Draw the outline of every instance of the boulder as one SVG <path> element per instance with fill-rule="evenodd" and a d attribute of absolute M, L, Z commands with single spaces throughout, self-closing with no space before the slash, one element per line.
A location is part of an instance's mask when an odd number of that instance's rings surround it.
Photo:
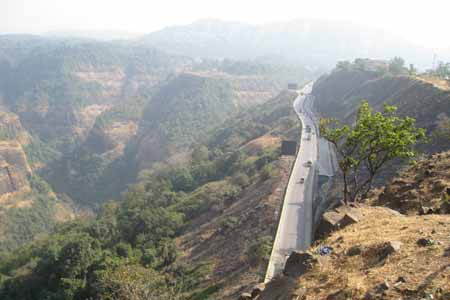
<path fill-rule="evenodd" d="M 390 287 L 389 283 L 385 280 L 385 281 L 381 283 L 377 286 L 377 290 L 381 292 L 388 290 Z"/>
<path fill-rule="evenodd" d="M 265 284 L 263 283 L 259 283 L 261 284 L 256 285 L 253 289 L 251 293 L 252 300 L 253 299 L 257 297 L 263 292 L 265 288 Z"/>
<path fill-rule="evenodd" d="M 351 213 L 345 213 L 345 214 L 339 222 L 339 227 L 342 228 L 343 228 L 352 224 L 358 223 L 359 222 L 359 218 L 355 215 Z"/>
<path fill-rule="evenodd" d="M 390 214 L 394 216 L 403 217 L 405 217 L 405 215 L 401 213 L 400 212 L 387 207 L 381 207 L 383 210 Z"/>
<path fill-rule="evenodd" d="M 242 293 L 238 299 L 239 300 L 250 300 L 252 299 L 252 295 L 249 293 Z"/>
<path fill-rule="evenodd" d="M 309 270 L 312 269 L 313 265 L 317 262 L 317 259 L 309 252 L 298 251 L 294 251 L 288 258 L 285 265 L 283 272 L 284 276 L 292 277 L 296 278 L 301 276 Z"/>
<path fill-rule="evenodd" d="M 372 289 L 366 293 L 363 299 L 368 300 L 378 300 L 387 299 L 382 295 L 385 295 L 385 293 L 390 287 L 389 283 L 386 280 L 381 283 L 377 285 Z"/>
<path fill-rule="evenodd" d="M 351 207 L 343 206 L 335 210 L 329 211 L 324 213 L 320 222 L 316 230 L 315 235 L 317 239 L 321 239 L 327 236 L 334 231 L 344 228 L 349 225 L 354 224 L 359 222 L 360 218 L 358 214 L 356 209 Z"/>
<path fill-rule="evenodd" d="M 424 247 L 433 245 L 435 244 L 434 240 L 433 240 L 429 238 L 421 238 L 417 240 L 417 244 L 420 246 Z"/>
<path fill-rule="evenodd" d="M 342 218 L 343 217 L 343 213 L 338 212 L 334 211 L 329 211 L 324 213 L 318 226 L 315 234 L 317 238 L 323 238 L 327 236 L 331 233 L 339 228 L 339 222 Z"/>
<path fill-rule="evenodd" d="M 261 294 L 257 299 L 260 300 L 288 299 L 291 300 L 300 300 L 304 298 L 302 297 L 289 297 L 293 293 L 290 291 L 295 291 L 298 287 L 298 279 L 284 276 L 280 275 L 281 276 L 275 276 L 271 281 L 267 282 L 264 290 Z"/>
<path fill-rule="evenodd" d="M 399 241 L 389 241 L 385 243 L 383 250 L 383 254 L 388 255 L 390 255 L 399 251 L 402 246 L 402 243 Z"/>
<path fill-rule="evenodd" d="M 445 199 L 444 199 L 441 204 L 439 208 L 439 213 L 442 214 L 450 214 L 450 201 Z"/>
<path fill-rule="evenodd" d="M 377 299 L 377 295 L 372 291 L 368 291 L 365 295 L 363 299 L 366 300 L 375 300 Z"/>
<path fill-rule="evenodd" d="M 353 246 L 347 250 L 347 256 L 353 256 L 360 255 L 362 252 L 361 246 L 357 245 L 355 246 Z"/>
<path fill-rule="evenodd" d="M 406 281 L 405 277 L 401 276 L 399 276 L 396 281 L 396 284 L 401 283 L 399 284 L 404 283 L 406 282 Z"/>
<path fill-rule="evenodd" d="M 351 291 L 344 289 L 336 292 L 327 296 L 326 300 L 344 300 L 351 299 L 352 295 Z"/>
<path fill-rule="evenodd" d="M 291 300 L 305 300 L 306 298 L 307 291 L 306 288 L 302 287 L 301 287 L 296 290 L 296 291 L 292 293 L 291 298 Z"/>
<path fill-rule="evenodd" d="M 421 206 L 419 209 L 419 215 L 424 215 L 433 214 L 434 212 L 433 208 L 429 207 Z"/>

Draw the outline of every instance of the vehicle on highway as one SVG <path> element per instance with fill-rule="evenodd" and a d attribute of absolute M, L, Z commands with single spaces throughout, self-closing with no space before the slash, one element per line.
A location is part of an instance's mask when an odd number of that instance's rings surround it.
<path fill-rule="evenodd" d="M 312 166 L 312 162 L 310 161 L 309 160 L 306 164 L 306 167 L 311 167 Z"/>
<path fill-rule="evenodd" d="M 305 180 L 306 179 L 302 178 L 298 181 L 298 183 L 303 184 Z"/>

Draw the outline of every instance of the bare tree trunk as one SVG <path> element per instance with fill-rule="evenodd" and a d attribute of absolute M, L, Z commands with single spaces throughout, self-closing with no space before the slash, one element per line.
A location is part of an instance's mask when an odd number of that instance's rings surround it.
<path fill-rule="evenodd" d="M 347 176 L 346 172 L 343 172 L 344 189 L 344 201 L 345 205 L 348 205 L 348 187 Z"/>

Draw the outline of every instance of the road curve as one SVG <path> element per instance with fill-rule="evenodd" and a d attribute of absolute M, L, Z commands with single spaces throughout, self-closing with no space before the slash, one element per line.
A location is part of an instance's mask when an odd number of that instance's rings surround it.
<path fill-rule="evenodd" d="M 287 257 L 293 250 L 304 250 L 308 249 L 311 243 L 313 223 L 313 210 L 312 206 L 313 198 L 314 180 L 318 156 L 318 134 L 310 102 L 313 98 L 309 95 L 312 89 L 313 83 L 311 82 L 305 86 L 298 93 L 298 95 L 294 102 L 294 109 L 297 114 L 302 125 L 302 131 L 299 150 L 291 173 L 286 191 L 279 223 L 265 279 L 265 283 L 276 275 L 282 272 Z M 307 127 L 311 128 L 311 132 L 307 132 Z M 306 165 L 310 161 L 312 166 Z M 301 178 L 305 180 L 301 184 Z"/>

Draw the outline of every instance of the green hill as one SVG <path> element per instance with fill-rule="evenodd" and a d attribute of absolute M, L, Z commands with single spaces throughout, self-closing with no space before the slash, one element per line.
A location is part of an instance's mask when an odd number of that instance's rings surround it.
<path fill-rule="evenodd" d="M 112 202 L 103 206 L 96 218 L 88 220 L 78 220 L 59 227 L 54 234 L 22 247 L 0 259 L 0 298 L 5 299 L 81 299 L 109 297 L 110 293 L 120 298 L 130 298 L 130 293 L 144 292 L 161 299 L 170 299 L 175 294 L 182 299 L 205 299 L 212 294 L 229 292 L 233 278 L 224 278 L 218 283 L 224 261 L 219 262 L 215 252 L 206 252 L 199 257 L 190 257 L 185 247 L 175 243 L 179 239 L 186 239 L 200 228 L 205 228 L 226 234 L 231 241 L 220 250 L 235 253 L 234 258 L 228 261 L 227 265 L 244 266 L 238 275 L 249 279 L 248 285 L 254 284 L 261 274 L 257 266 L 263 268 L 267 256 L 249 257 L 252 265 L 242 263 L 239 257 L 247 255 L 249 247 L 269 246 L 276 227 L 275 218 L 257 209 L 258 204 L 269 207 L 273 214 L 278 209 L 282 194 L 277 193 L 278 186 L 285 184 L 290 164 L 288 160 L 280 158 L 280 139 L 285 135 L 284 129 L 293 129 L 285 124 L 295 124 L 296 116 L 291 107 L 295 94 L 286 92 L 256 109 L 264 116 L 258 118 L 254 111 L 243 112 L 238 118 L 230 117 L 221 129 L 212 130 L 212 136 L 202 145 L 197 145 L 190 161 L 180 166 L 167 165 L 141 173 L 139 183 L 130 188 L 121 202 Z M 227 131 L 227 125 L 234 131 L 239 127 L 243 118 L 249 118 L 251 126 L 244 126 L 237 130 L 241 138 L 235 139 L 225 138 L 222 143 L 213 137 L 215 132 Z M 254 238 L 248 239 L 248 243 L 241 243 L 234 235 L 249 228 L 253 230 Z M 279 140 L 276 144 L 254 148 L 254 141 L 271 137 Z M 175 78 L 177 85 L 187 80 L 199 80 L 203 87 L 203 78 Z M 266 128 L 258 133 L 246 133 L 249 128 Z M 266 226 L 252 226 L 261 217 Z M 198 240 L 200 247 L 213 247 Z M 259 235 L 268 236 L 263 242 L 257 239 Z M 147 110 L 145 115 L 157 117 Z M 247 215 L 247 221 L 242 220 L 242 215 Z M 191 105 L 182 105 L 183 110 Z M 259 189 L 261 184 L 265 186 L 264 190 Z"/>

